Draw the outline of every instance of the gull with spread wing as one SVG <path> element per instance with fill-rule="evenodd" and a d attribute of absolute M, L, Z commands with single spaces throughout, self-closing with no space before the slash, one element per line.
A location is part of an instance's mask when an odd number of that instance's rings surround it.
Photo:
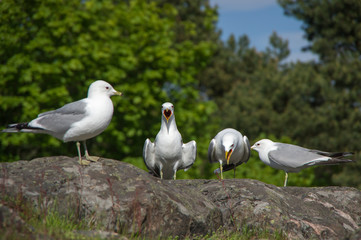
<path fill-rule="evenodd" d="M 184 144 L 183 143 L 181 135 L 177 128 L 174 113 L 174 107 L 172 103 L 167 102 L 162 105 L 161 127 L 153 144 L 148 138 L 144 143 L 143 152 L 143 156 L 144 162 L 149 170 L 155 175 L 160 177 L 162 179 L 176 179 L 176 172 L 180 169 L 188 170 L 193 164 L 196 158 L 196 142 L 194 141 Z"/>

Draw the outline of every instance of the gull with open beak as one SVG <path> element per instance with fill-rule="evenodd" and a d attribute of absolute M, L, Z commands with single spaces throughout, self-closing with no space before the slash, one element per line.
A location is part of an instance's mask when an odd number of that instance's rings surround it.
<path fill-rule="evenodd" d="M 180 169 L 188 170 L 193 164 L 196 158 L 196 141 L 190 141 L 189 143 L 183 144 L 182 138 L 177 128 L 174 113 L 174 107 L 172 103 L 167 102 L 162 105 L 162 112 L 161 127 L 153 144 L 148 138 L 144 143 L 143 152 L 143 156 L 144 162 L 149 170 L 156 176 L 158 176 L 163 179 L 176 179 L 176 172 Z"/>
<path fill-rule="evenodd" d="M 221 167 L 217 169 L 213 172 L 221 174 L 221 179 L 223 179 L 223 172 L 228 171 L 234 168 L 234 178 L 235 176 L 236 167 L 241 164 L 247 162 L 250 156 L 250 145 L 249 141 L 247 137 L 242 135 L 239 131 L 231 128 L 227 128 L 218 133 L 211 141 L 208 150 L 208 158 L 211 163 L 219 162 Z"/>

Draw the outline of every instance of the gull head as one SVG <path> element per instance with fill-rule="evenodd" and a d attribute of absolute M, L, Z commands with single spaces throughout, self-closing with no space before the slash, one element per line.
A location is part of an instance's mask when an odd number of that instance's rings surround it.
<path fill-rule="evenodd" d="M 251 148 L 252 149 L 258 151 L 256 152 L 266 151 L 270 148 L 274 146 L 274 142 L 268 139 L 263 139 L 259 141 L 254 144 Z"/>
<path fill-rule="evenodd" d="M 172 103 L 167 102 L 162 105 L 162 114 L 165 119 L 166 119 L 166 120 L 168 124 L 169 119 L 174 115 L 174 107 Z"/>
<path fill-rule="evenodd" d="M 97 80 L 90 85 L 88 92 L 88 97 L 99 96 L 99 95 L 102 96 L 103 95 L 111 97 L 111 96 L 116 95 L 122 96 L 122 93 L 115 90 L 110 84 L 105 81 L 101 80 Z"/>
<path fill-rule="evenodd" d="M 235 138 L 233 134 L 225 134 L 222 139 L 222 145 L 224 149 L 225 154 L 225 158 L 227 162 L 227 166 L 229 164 L 230 158 L 232 154 L 233 153 L 236 146 L 237 139 Z"/>

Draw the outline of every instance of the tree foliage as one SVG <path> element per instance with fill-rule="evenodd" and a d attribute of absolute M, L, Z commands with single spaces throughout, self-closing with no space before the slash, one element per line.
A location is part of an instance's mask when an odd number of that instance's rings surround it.
<path fill-rule="evenodd" d="M 232 35 L 225 44 L 219 46 L 217 58 L 212 60 L 212 68 L 206 69 L 200 76 L 202 84 L 206 86 L 207 92 L 216 102 L 220 109 L 219 116 L 223 127 L 234 127 L 249 137 L 252 143 L 262 136 L 291 142 L 310 148 L 322 149 L 328 151 L 351 151 L 356 153 L 354 159 L 359 159 L 360 148 L 355 140 L 361 138 L 360 119 L 361 121 L 360 90 L 360 54 L 356 46 L 361 38 L 352 34 L 361 23 L 359 17 L 361 10 L 360 4 L 350 4 L 350 0 L 342 3 L 338 1 L 286 1 L 279 1 L 288 15 L 294 16 L 303 21 L 306 35 L 310 41 L 310 49 L 320 56 L 321 62 L 307 62 L 285 63 L 284 60 L 289 53 L 287 41 L 280 38 L 274 32 L 270 37 L 270 46 L 263 52 L 250 48 L 248 38 L 243 36 L 236 40 Z M 304 181 L 304 184 L 315 185 L 326 185 L 333 184 L 361 186 L 361 183 L 356 176 L 360 173 L 360 162 L 344 166 L 320 167 L 309 170 L 316 173 L 304 177 L 312 181 Z M 250 161 L 247 165 L 247 169 L 259 169 L 258 163 Z M 348 24 L 351 31 L 349 35 L 345 34 L 339 29 Z M 343 16 L 341 21 L 331 21 L 331 16 Z M 242 176 L 249 176 L 250 171 L 246 171 Z M 353 17 L 345 16 L 349 11 Z M 262 178 L 255 174 L 253 178 Z M 219 80 L 206 81 L 211 78 Z M 354 177 L 348 176 L 352 172 Z M 324 9 L 333 9 L 328 12 Z M 299 175 L 304 174 L 304 169 Z M 298 179 L 299 183 L 304 180 Z"/>
<path fill-rule="evenodd" d="M 91 82 L 97 79 L 103 79 L 113 84 L 116 89 L 123 92 L 125 96 L 121 98 L 113 97 L 115 112 L 111 123 L 106 131 L 89 142 L 91 154 L 128 161 L 145 168 L 141 158 L 143 144 L 147 136 L 153 140 L 160 127 L 161 113 L 161 103 L 168 101 L 174 102 L 178 126 L 185 142 L 194 139 L 198 141 L 200 159 L 205 155 L 210 136 L 208 132 L 213 126 L 206 116 L 214 111 L 215 105 L 202 99 L 196 88 L 197 84 L 195 76 L 207 63 L 212 53 L 214 43 L 206 39 L 198 38 L 194 41 L 198 31 L 213 31 L 209 23 L 213 21 L 215 14 L 209 7 L 202 8 L 205 13 L 200 23 L 196 24 L 186 18 L 179 23 L 180 12 L 175 6 L 166 3 L 160 4 L 156 1 L 133 0 L 129 1 L 81 1 L 77 0 L 17 1 L 0 1 L 0 103 L 1 126 L 5 126 L 10 123 L 28 121 L 36 117 L 38 113 L 60 107 L 66 103 L 86 97 L 87 89 Z M 74 143 L 64 144 L 50 136 L 29 134 L 1 134 L 1 160 L 31 159 L 35 157 L 61 154 L 76 156 Z M 179 27 L 183 29 L 182 36 L 177 32 Z M 202 161 L 198 160 L 196 165 L 201 165 Z M 194 174 L 199 175 L 201 168 Z"/>
<path fill-rule="evenodd" d="M 317 134 L 312 141 L 314 145 L 322 147 L 326 149 L 346 149 L 355 152 L 355 158 L 359 162 L 342 167 L 343 172 L 337 173 L 326 171 L 326 175 L 330 176 L 335 183 L 361 187 L 361 183 L 356 176 L 361 173 L 360 148 L 356 139 L 361 138 L 361 127 L 360 123 L 361 117 L 360 99 L 361 95 L 361 75 L 359 71 L 361 64 L 361 3 L 355 0 L 341 1 L 334 0 L 330 1 L 313 0 L 311 1 L 297 1 L 279 0 L 279 2 L 284 9 L 286 14 L 302 21 L 306 38 L 310 41 L 310 45 L 305 48 L 319 55 L 320 62 L 316 66 L 315 70 L 318 76 L 318 82 L 322 83 L 319 93 L 321 92 L 316 109 L 317 110 L 315 119 L 324 119 L 318 121 Z M 325 176 L 325 172 L 318 171 L 318 175 Z M 317 99 L 314 93 L 314 99 Z"/>
<path fill-rule="evenodd" d="M 212 171 L 219 166 L 208 164 L 207 153 L 209 141 L 223 128 L 232 127 L 247 135 L 252 144 L 263 137 L 327 151 L 353 151 L 358 162 L 338 167 L 319 167 L 306 169 L 297 174 L 290 174 L 290 185 L 314 186 L 335 184 L 361 187 L 361 181 L 358 177 L 361 170 L 360 148 L 357 140 L 361 138 L 361 103 L 360 46 L 361 4 L 355 0 L 341 1 L 300 1 L 278 0 L 287 15 L 301 20 L 309 45 L 304 48 L 318 54 L 320 61 L 287 63 L 289 52 L 288 41 L 279 37 L 276 32 L 271 34 L 268 46 L 264 52 L 250 47 L 250 39 L 245 35 L 236 38 L 232 35 L 225 41 L 220 40 L 220 31 L 216 28 L 217 8 L 210 6 L 208 0 L 169 0 L 87 1 L 73 0 L 19 1 L 8 0 L 0 2 L 0 125 L 31 120 L 39 113 L 85 97 L 89 84 L 97 79 L 104 79 L 126 95 L 121 98 L 114 97 L 115 110 L 113 120 L 106 131 L 88 142 L 92 154 L 126 161 L 145 169 L 141 156 L 143 144 L 146 138 L 154 139 L 160 127 L 161 114 L 160 109 L 163 102 L 170 101 L 174 103 L 177 124 L 185 142 L 196 139 L 198 148 L 198 157 L 194 166 L 187 172 L 179 171 L 178 178 L 216 178 Z M 50 136 L 29 134 L 0 134 L 1 161 L 14 160 L 61 154 L 76 156 L 74 143 L 64 144 Z M 254 152 L 248 163 L 237 168 L 237 177 L 258 179 L 268 183 L 282 185 L 284 173 L 264 165 L 258 158 L 258 154 Z M 225 177 L 232 177 L 234 172 L 228 172 Z"/>
<path fill-rule="evenodd" d="M 308 49 L 319 55 L 320 59 L 324 61 L 332 61 L 339 57 L 346 57 L 357 58 L 361 53 L 361 16 L 360 12 L 361 6 L 361 2 L 357 0 L 350 0 L 342 1 L 332 0 L 328 1 L 318 0 L 303 1 L 283 0 L 277 0 L 284 9 L 285 14 L 296 18 L 302 21 L 303 23 L 302 27 L 305 33 L 306 38 L 311 44 L 304 49 Z"/>

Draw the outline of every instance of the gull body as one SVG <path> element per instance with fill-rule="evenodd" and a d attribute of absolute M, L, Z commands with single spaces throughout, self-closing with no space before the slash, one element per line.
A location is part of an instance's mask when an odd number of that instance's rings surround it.
<path fill-rule="evenodd" d="M 176 174 L 177 170 L 182 169 L 188 170 L 193 164 L 196 158 L 196 142 L 191 140 L 188 144 L 183 144 L 181 135 L 177 128 L 175 120 L 173 104 L 167 102 L 162 105 L 162 110 L 161 127 L 153 143 L 148 139 L 146 139 L 143 149 L 143 159 L 148 169 L 152 171 L 154 175 L 161 177 L 163 179 L 176 179 Z"/>
<path fill-rule="evenodd" d="M 86 140 L 95 137 L 104 131 L 111 121 L 113 113 L 113 104 L 110 97 L 114 95 L 122 95 L 121 93 L 116 91 L 110 84 L 102 80 L 99 80 L 92 83 L 89 88 L 87 98 L 67 104 L 60 108 L 55 110 L 42 113 L 38 115 L 38 117 L 29 122 L 10 124 L 7 129 L 5 129 L 1 132 L 18 132 L 41 133 L 48 134 L 65 142 L 75 141 L 76 142 L 80 164 L 85 165 L 90 164 L 87 160 L 96 161 L 100 158 L 89 155 L 86 145 Z M 80 141 L 82 141 L 85 149 L 85 154 L 86 160 L 82 160 L 80 150 Z"/>
<path fill-rule="evenodd" d="M 208 150 L 208 158 L 211 163 L 219 162 L 220 168 L 213 171 L 216 173 L 221 173 L 221 179 L 223 179 L 223 172 L 229 170 L 234 169 L 234 177 L 235 175 L 236 167 L 241 164 L 247 162 L 250 156 L 250 145 L 249 141 L 247 137 L 242 135 L 239 131 L 231 128 L 227 128 L 219 132 L 211 141 Z"/>
<path fill-rule="evenodd" d="M 354 160 L 343 158 L 353 154 L 349 152 L 328 152 L 311 149 L 304 148 L 296 145 L 274 142 L 268 139 L 262 139 L 254 144 L 251 148 L 259 153 L 259 157 L 262 162 L 276 169 L 284 170 L 286 175 L 285 178 L 284 186 L 287 186 L 288 176 L 288 172 L 298 172 L 303 169 L 311 166 L 322 165 L 334 165 L 336 164 L 352 162 Z"/>

